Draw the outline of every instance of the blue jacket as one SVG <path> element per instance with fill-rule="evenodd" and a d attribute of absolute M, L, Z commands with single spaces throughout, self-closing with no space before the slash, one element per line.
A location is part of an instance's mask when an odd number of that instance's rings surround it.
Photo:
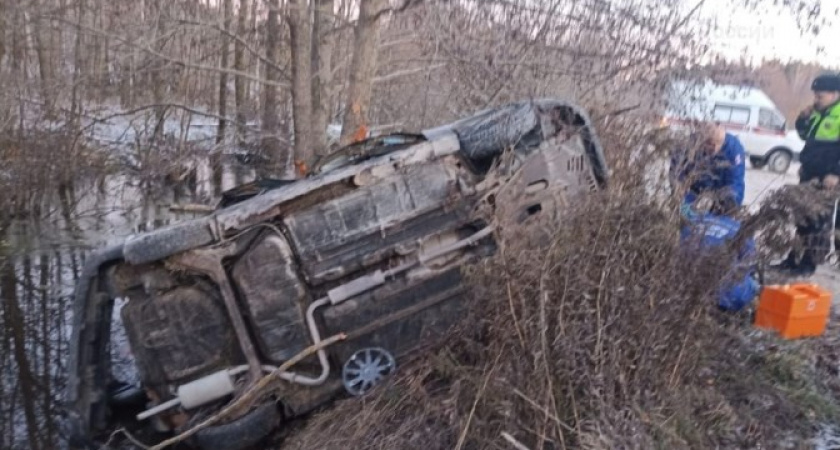
<path fill-rule="evenodd" d="M 714 155 L 705 155 L 699 151 L 692 161 L 686 151 L 677 151 L 672 159 L 672 176 L 681 182 L 690 179 L 692 183 L 686 196 L 685 201 L 689 203 L 694 201 L 696 197 L 704 193 L 711 192 L 716 194 L 718 199 L 740 207 L 743 203 L 745 192 L 745 151 L 739 139 L 727 132 L 722 149 Z"/>
<path fill-rule="evenodd" d="M 754 239 L 750 237 L 744 241 L 742 246 L 731 262 L 730 271 L 721 282 L 718 293 L 718 305 L 721 309 L 733 311 L 740 310 L 755 299 L 761 288 L 753 276 L 757 259 Z M 689 255 L 698 254 L 714 248 L 730 244 L 740 230 L 741 225 L 737 220 L 727 217 L 707 214 L 694 217 L 681 231 L 681 239 Z"/>

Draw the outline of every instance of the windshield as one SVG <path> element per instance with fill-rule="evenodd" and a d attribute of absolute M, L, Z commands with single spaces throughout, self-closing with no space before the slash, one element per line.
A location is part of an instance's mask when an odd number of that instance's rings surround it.
<path fill-rule="evenodd" d="M 759 127 L 770 129 L 777 131 L 784 131 L 786 126 L 784 117 L 777 111 L 766 108 L 761 108 L 759 114 L 759 121 L 758 123 Z"/>

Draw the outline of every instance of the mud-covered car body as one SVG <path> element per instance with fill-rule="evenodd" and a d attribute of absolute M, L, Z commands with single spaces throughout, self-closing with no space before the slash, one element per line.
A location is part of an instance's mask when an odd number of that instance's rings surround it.
<path fill-rule="evenodd" d="M 507 216 L 523 219 L 535 214 L 556 214 L 564 204 L 604 186 L 608 178 L 601 147 L 584 112 L 571 104 L 544 99 L 484 111 L 472 117 L 413 136 L 382 137 L 345 149 L 317 167 L 313 175 L 219 209 L 209 215 L 134 237 L 90 256 L 75 295 L 75 323 L 68 395 L 75 446 L 89 445 L 115 427 L 126 402 L 112 392 L 109 340 L 115 298 L 127 300 L 120 313 L 142 383 L 142 401 L 128 415 L 132 420 L 139 411 L 159 405 L 142 420 L 162 430 L 178 431 L 222 407 L 256 379 L 322 339 L 342 333 L 347 337 L 289 369 L 273 392 L 273 399 L 205 431 L 192 443 L 209 448 L 238 448 L 264 435 L 283 420 L 305 412 L 347 387 L 347 365 L 364 349 L 383 350 L 398 361 L 435 340 L 461 316 L 463 286 L 459 266 L 494 252 L 493 225 L 478 207 L 502 208 Z"/>

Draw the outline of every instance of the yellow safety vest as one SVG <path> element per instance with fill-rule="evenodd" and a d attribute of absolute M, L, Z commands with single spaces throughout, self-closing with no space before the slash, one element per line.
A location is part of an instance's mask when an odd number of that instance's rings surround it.
<path fill-rule="evenodd" d="M 840 141 L 840 103 L 837 103 L 826 111 L 825 113 L 813 112 L 810 118 L 811 127 L 807 136 L 807 140 L 813 140 L 825 142 L 833 142 Z"/>

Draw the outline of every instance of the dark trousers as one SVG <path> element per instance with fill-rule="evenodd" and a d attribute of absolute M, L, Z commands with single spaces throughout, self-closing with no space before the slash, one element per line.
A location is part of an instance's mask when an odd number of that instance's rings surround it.
<path fill-rule="evenodd" d="M 814 219 L 810 219 L 801 224 L 797 224 L 797 233 L 803 248 L 801 259 L 797 257 L 797 250 L 792 250 L 788 256 L 786 263 L 793 266 L 814 271 L 817 265 L 821 264 L 829 252 L 831 240 L 835 237 L 832 234 L 832 219 L 831 215 L 834 210 L 834 205 L 829 205 L 831 212 Z M 803 174 L 800 180 L 800 184 L 805 184 L 822 177 L 807 176 Z"/>

